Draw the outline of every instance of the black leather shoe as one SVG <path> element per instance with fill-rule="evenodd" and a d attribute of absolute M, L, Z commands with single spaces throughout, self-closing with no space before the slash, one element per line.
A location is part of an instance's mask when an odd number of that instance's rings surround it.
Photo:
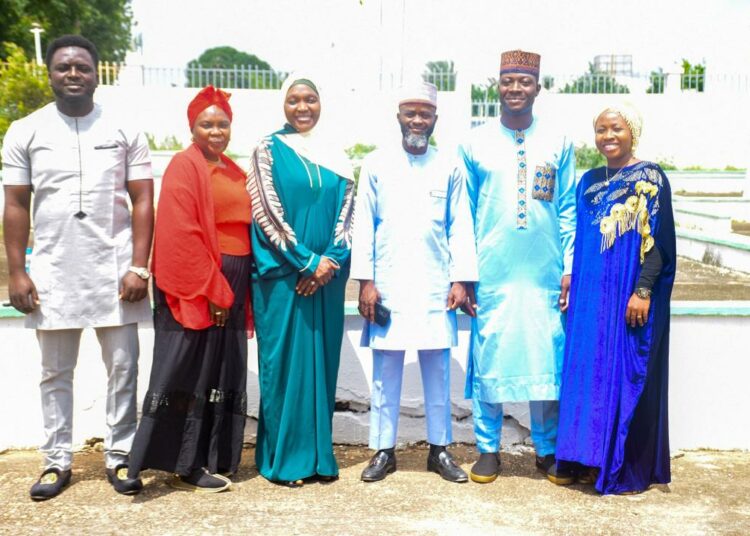
<path fill-rule="evenodd" d="M 535 463 L 538 470 L 546 475 L 551 466 L 555 465 L 556 460 L 554 454 L 549 454 L 542 457 L 538 456 L 535 457 Z"/>
<path fill-rule="evenodd" d="M 57 468 L 49 468 L 44 471 L 36 483 L 31 487 L 30 494 L 31 499 L 37 501 L 47 500 L 56 496 L 70 483 L 71 477 L 71 470 L 63 471 Z"/>
<path fill-rule="evenodd" d="M 383 480 L 387 475 L 396 471 L 396 459 L 395 454 L 390 454 L 384 450 L 379 450 L 371 459 L 361 475 L 361 480 L 365 482 L 373 482 Z"/>
<path fill-rule="evenodd" d="M 427 465 L 428 471 L 436 472 L 444 479 L 451 482 L 463 483 L 468 481 L 468 476 L 455 462 L 452 456 L 447 450 L 443 449 L 437 453 L 428 456 Z"/>
<path fill-rule="evenodd" d="M 122 463 L 112 468 L 106 468 L 106 475 L 109 482 L 113 487 L 117 493 L 128 495 L 134 495 L 139 493 L 143 487 L 142 480 L 139 478 L 128 478 L 128 464 Z"/>
<path fill-rule="evenodd" d="M 573 484 L 576 480 L 576 475 L 575 464 L 571 464 L 563 462 L 557 462 L 549 467 L 547 475 L 548 480 L 554 484 L 564 486 Z"/>
<path fill-rule="evenodd" d="M 501 468 L 499 453 L 480 453 L 480 456 L 478 460 L 472 467 L 470 471 L 470 477 L 472 481 L 479 483 L 489 483 L 494 481 L 499 473 Z"/>

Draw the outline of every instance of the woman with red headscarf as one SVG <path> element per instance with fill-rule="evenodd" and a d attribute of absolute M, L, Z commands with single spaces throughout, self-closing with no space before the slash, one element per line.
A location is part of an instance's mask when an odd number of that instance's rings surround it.
<path fill-rule="evenodd" d="M 188 119 L 194 144 L 173 157 L 163 177 L 158 207 L 152 256 L 155 344 L 149 388 L 143 403 L 143 415 L 131 450 L 130 476 L 146 468 L 168 471 L 176 476 L 168 482 L 173 488 L 217 493 L 229 488 L 232 482 L 225 476 L 237 470 L 242 449 L 246 408 L 247 334 L 252 332 L 249 292 L 251 253 L 249 226 L 251 219 L 251 200 L 245 189 L 245 175 L 235 163 L 223 154 L 230 139 L 232 111 L 228 102 L 229 94 L 208 85 L 188 105 Z"/>

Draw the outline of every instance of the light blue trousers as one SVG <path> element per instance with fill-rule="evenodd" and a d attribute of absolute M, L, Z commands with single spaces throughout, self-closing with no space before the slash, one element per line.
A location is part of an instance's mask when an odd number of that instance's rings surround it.
<path fill-rule="evenodd" d="M 395 447 L 396 443 L 405 351 L 373 350 L 373 375 L 370 417 L 370 430 L 369 447 L 377 450 Z M 449 445 L 452 440 L 450 392 L 450 349 L 439 350 L 419 350 L 418 354 L 424 394 L 428 442 L 435 445 Z"/>
<path fill-rule="evenodd" d="M 555 453 L 558 425 L 558 401 L 529 401 L 531 436 L 537 455 L 542 456 Z M 499 451 L 503 417 L 503 404 L 486 402 L 472 399 L 474 427 L 477 444 L 477 448 L 480 453 L 490 453 Z"/>
<path fill-rule="evenodd" d="M 73 452 L 73 379 L 78 357 L 82 329 L 61 329 L 57 330 L 36 330 L 42 356 L 42 379 L 40 385 L 45 436 L 46 440 L 41 449 L 45 457 L 45 469 L 56 467 L 65 471 L 71 467 Z M 118 464 L 127 462 L 137 423 L 136 403 L 139 345 L 137 323 L 120 326 L 94 328 L 102 351 L 102 357 L 107 373 L 106 430 L 104 441 L 104 453 L 106 468 L 113 468 Z"/>

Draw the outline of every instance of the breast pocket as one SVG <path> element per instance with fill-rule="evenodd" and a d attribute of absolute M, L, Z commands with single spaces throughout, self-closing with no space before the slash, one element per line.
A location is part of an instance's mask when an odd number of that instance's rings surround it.
<path fill-rule="evenodd" d="M 85 155 L 89 157 L 84 162 L 84 171 L 98 182 L 106 173 L 123 168 L 126 158 L 125 148 L 115 141 L 109 140 L 101 140 L 94 146 L 92 151 L 86 151 Z"/>
<path fill-rule="evenodd" d="M 443 190 L 430 190 L 430 215 L 433 222 L 443 224 L 445 221 L 447 197 L 447 191 Z"/>
<path fill-rule="evenodd" d="M 554 194 L 556 171 L 548 162 L 544 166 L 536 166 L 534 176 L 532 192 L 532 196 L 534 199 L 551 202 L 553 200 Z"/>

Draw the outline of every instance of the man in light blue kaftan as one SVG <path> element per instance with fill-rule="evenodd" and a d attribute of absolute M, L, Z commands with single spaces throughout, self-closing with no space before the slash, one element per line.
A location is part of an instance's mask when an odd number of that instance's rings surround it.
<path fill-rule="evenodd" d="M 564 319 L 572 265 L 575 222 L 575 157 L 571 141 L 548 123 L 544 123 L 532 114 L 533 102 L 539 92 L 539 55 L 520 51 L 502 53 L 499 89 L 502 107 L 500 122 L 491 121 L 475 130 L 469 141 L 460 148 L 475 226 L 479 279 L 476 289 L 477 318 L 473 321 L 465 395 L 473 401 L 475 431 L 480 458 L 471 471 L 472 480 L 482 483 L 494 481 L 500 469 L 499 451 L 504 402 L 530 402 L 531 435 L 537 454 L 537 466 L 544 471 L 554 462 L 560 382 L 564 344 Z"/>
<path fill-rule="evenodd" d="M 456 169 L 455 155 L 439 151 L 427 144 L 436 120 L 436 87 L 429 83 L 405 90 L 399 104 L 398 118 L 403 134 L 402 144 L 377 150 L 366 158 L 360 175 L 353 236 L 351 278 L 360 280 L 360 312 L 366 318 L 361 344 L 373 349 L 373 374 L 369 446 L 377 451 L 362 474 L 362 480 L 368 482 L 381 480 L 396 469 L 395 451 L 405 350 L 417 350 L 424 389 L 428 441 L 430 445 L 427 467 L 451 482 L 467 482 L 468 476 L 454 461 L 445 447 L 451 443 L 450 347 L 457 345 L 456 308 L 463 306 L 467 299 L 465 282 L 477 281 L 477 269 L 471 216 L 463 177 Z M 377 324 L 374 309 L 377 302 L 391 310 L 390 320 L 382 325 Z"/>

